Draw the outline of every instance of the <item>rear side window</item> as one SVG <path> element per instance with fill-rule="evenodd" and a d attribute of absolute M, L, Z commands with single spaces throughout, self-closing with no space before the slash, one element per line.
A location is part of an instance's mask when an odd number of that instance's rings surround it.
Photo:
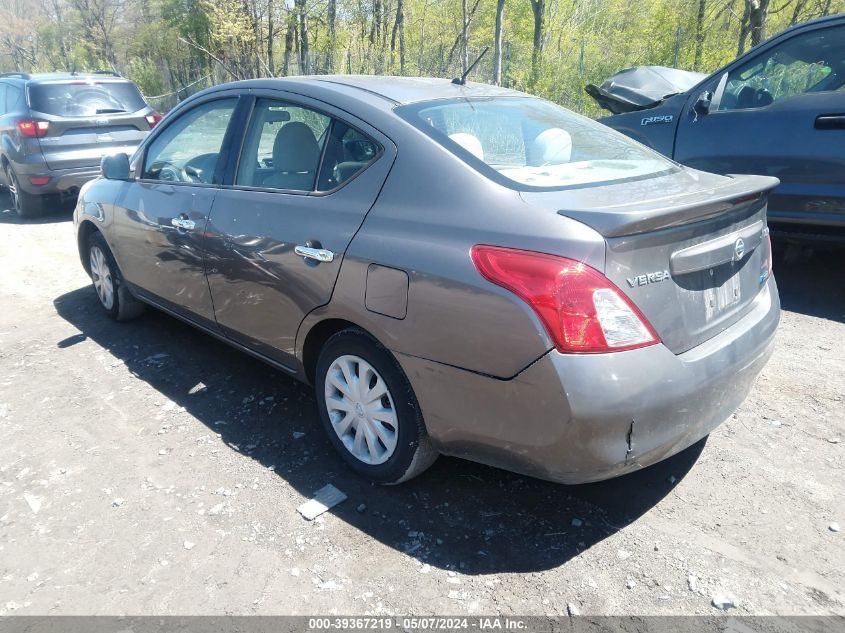
<path fill-rule="evenodd" d="M 380 154 L 381 147 L 368 137 L 349 125 L 310 108 L 286 102 L 269 99 L 258 99 L 251 117 L 239 163 L 235 184 L 242 186 L 305 192 L 333 190 L 362 170 Z"/>
<path fill-rule="evenodd" d="M 554 189 L 616 182 L 650 177 L 677 169 L 675 164 L 612 129 L 541 99 L 529 97 L 500 97 L 434 101 L 397 108 L 397 113 L 493 180 L 514 188 L 523 190 Z"/>
<path fill-rule="evenodd" d="M 20 101 L 22 94 L 22 90 L 16 86 L 10 85 L 6 85 L 5 106 L 5 112 L 12 112 L 16 110 L 21 106 Z"/>
<path fill-rule="evenodd" d="M 260 98 L 256 103 L 246 136 L 235 183 L 236 185 L 297 191 L 313 191 L 326 136 L 331 120 L 328 116 L 310 109 L 284 102 Z"/>
<path fill-rule="evenodd" d="M 57 116 L 91 116 L 129 112 L 136 112 L 147 107 L 137 87 L 130 82 L 100 81 L 79 80 L 70 82 L 55 82 L 29 85 L 30 106 L 34 111 Z"/>

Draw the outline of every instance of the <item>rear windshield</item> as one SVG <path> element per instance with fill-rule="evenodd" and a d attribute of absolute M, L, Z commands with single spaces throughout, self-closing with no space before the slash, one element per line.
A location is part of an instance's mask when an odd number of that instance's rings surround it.
<path fill-rule="evenodd" d="M 29 88 L 30 105 L 33 110 L 47 114 L 62 116 L 90 116 L 138 111 L 147 107 L 137 87 L 132 82 L 96 81 L 77 80 L 73 82 L 32 84 Z"/>
<path fill-rule="evenodd" d="M 493 179 L 511 187 L 524 190 L 566 188 L 650 177 L 678 169 L 674 163 L 601 124 L 540 99 L 528 97 L 499 97 L 495 98 L 468 98 L 427 102 L 400 107 L 396 110 L 401 116 L 437 140 L 447 148 Z"/>

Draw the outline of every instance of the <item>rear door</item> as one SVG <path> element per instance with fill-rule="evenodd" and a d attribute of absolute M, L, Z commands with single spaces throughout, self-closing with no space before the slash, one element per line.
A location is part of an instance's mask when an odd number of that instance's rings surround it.
<path fill-rule="evenodd" d="M 295 335 L 305 315 L 330 300 L 346 248 L 376 199 L 393 162 L 395 149 L 390 141 L 373 128 L 321 102 L 274 91 L 257 91 L 239 157 L 228 178 L 232 184 L 223 188 L 215 198 L 205 240 L 207 274 L 219 326 L 231 338 L 280 363 L 293 366 Z"/>
<path fill-rule="evenodd" d="M 98 166 L 103 156 L 122 152 L 131 154 L 151 128 L 146 116 L 152 112 L 133 83 L 123 80 L 91 78 L 31 83 L 28 88 L 30 107 L 33 118 L 48 122 L 47 132 L 39 141 L 44 158 L 50 169 L 57 170 Z"/>
<path fill-rule="evenodd" d="M 219 93 L 193 104 L 161 125 L 136 161 L 136 179 L 125 184 L 115 200 L 113 249 L 123 275 L 147 298 L 172 311 L 216 329 L 203 260 L 204 231 L 226 162 L 227 130 L 237 126 L 233 121 L 239 97 L 231 94 Z"/>
<path fill-rule="evenodd" d="M 824 24 L 775 41 L 728 67 L 724 91 L 711 113 L 695 116 L 690 110 L 697 94 L 693 94 L 678 127 L 674 158 L 681 163 L 716 173 L 764 174 L 778 177 L 782 182 L 770 198 L 769 216 L 772 221 L 845 227 L 845 23 Z M 715 92 L 721 75 L 713 79 L 714 85 L 702 87 Z"/>

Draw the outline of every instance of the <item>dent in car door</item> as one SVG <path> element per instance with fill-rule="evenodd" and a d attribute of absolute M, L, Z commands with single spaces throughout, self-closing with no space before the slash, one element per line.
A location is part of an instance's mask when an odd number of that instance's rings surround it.
<path fill-rule="evenodd" d="M 339 121 L 337 113 L 325 105 L 299 97 L 290 99 L 257 99 L 247 128 L 234 186 L 221 189 L 215 200 L 206 233 L 206 269 L 218 324 L 227 336 L 280 363 L 293 366 L 296 331 L 307 313 L 329 301 L 347 247 L 376 199 L 393 162 L 396 150 L 388 139 L 360 121 Z M 309 185 L 317 150 L 322 169 L 315 185 Z M 287 146 L 297 148 L 292 154 L 284 151 Z M 313 190 L 321 188 L 334 190 L 326 193 Z M 347 179 L 339 185 L 331 179 Z"/>
<path fill-rule="evenodd" d="M 691 97 L 678 129 L 675 159 L 691 167 L 722 174 L 736 173 L 770 175 L 780 178 L 781 184 L 770 197 L 768 213 L 770 220 L 810 224 L 845 225 L 845 116 L 845 46 L 845 25 L 801 32 L 777 43 L 728 69 L 727 85 L 717 109 L 697 117 L 690 112 L 696 95 Z M 842 127 L 828 124 L 838 114 Z"/>
<path fill-rule="evenodd" d="M 223 155 L 224 139 L 237 103 L 236 96 L 205 101 L 191 108 L 166 124 L 149 143 L 137 168 L 140 178 L 124 187 L 115 204 L 116 258 L 127 280 L 138 288 L 140 293 L 171 310 L 198 320 L 205 325 L 215 325 L 213 310 L 204 268 L 203 246 L 205 226 L 210 213 L 225 159 Z"/>

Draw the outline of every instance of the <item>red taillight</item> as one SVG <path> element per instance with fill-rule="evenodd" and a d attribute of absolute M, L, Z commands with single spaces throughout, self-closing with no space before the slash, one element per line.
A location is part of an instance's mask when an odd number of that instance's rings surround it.
<path fill-rule="evenodd" d="M 146 119 L 151 129 L 162 119 L 162 115 L 156 112 L 151 113 L 153 114 L 146 115 Z"/>
<path fill-rule="evenodd" d="M 46 184 L 50 182 L 50 177 L 30 177 L 30 181 L 32 185 L 41 186 Z"/>
<path fill-rule="evenodd" d="M 38 138 L 46 136 L 50 124 L 46 121 L 39 121 L 31 119 L 22 119 L 17 124 L 17 128 L 22 136 L 32 138 Z"/>
<path fill-rule="evenodd" d="M 611 281 L 598 271 L 583 263 L 555 255 L 493 246 L 478 245 L 471 249 L 472 260 L 480 274 L 493 283 L 511 291 L 528 303 L 540 318 L 558 350 L 564 353 L 595 353 L 628 350 L 659 343 L 659 337 L 639 310 Z"/>

